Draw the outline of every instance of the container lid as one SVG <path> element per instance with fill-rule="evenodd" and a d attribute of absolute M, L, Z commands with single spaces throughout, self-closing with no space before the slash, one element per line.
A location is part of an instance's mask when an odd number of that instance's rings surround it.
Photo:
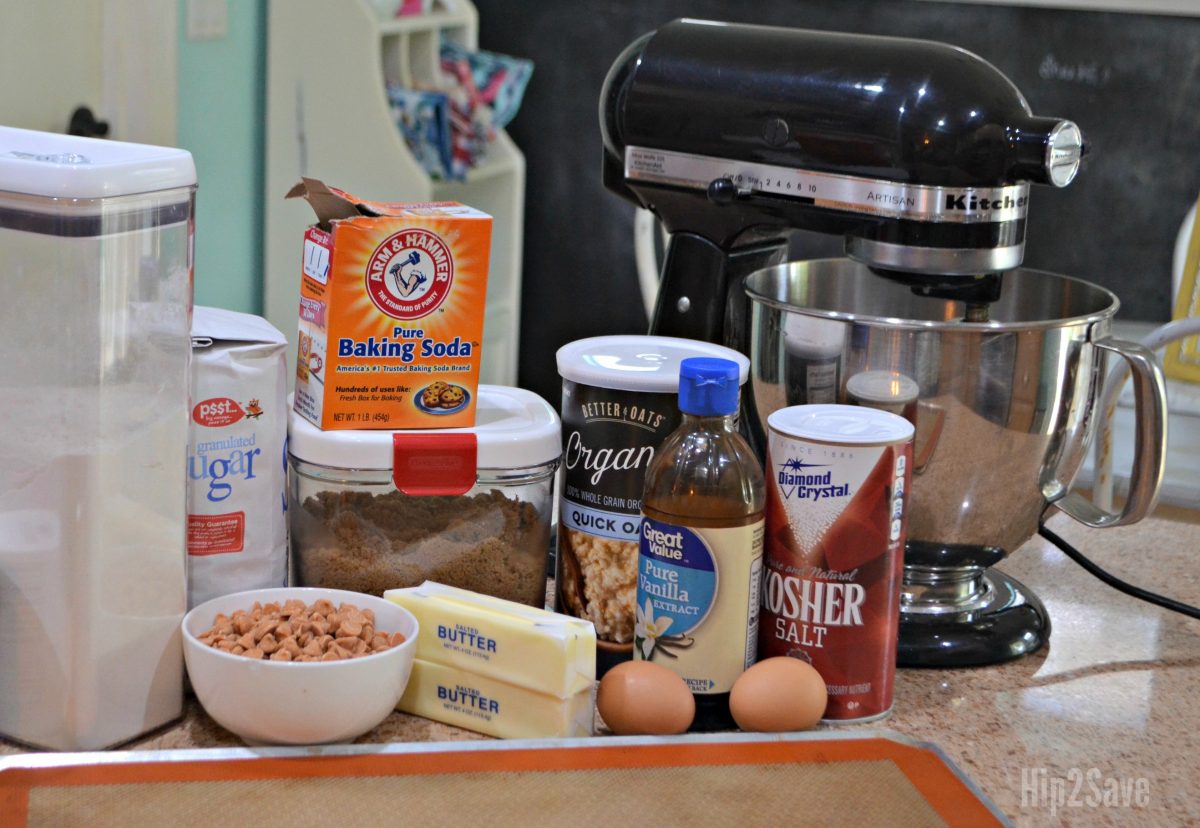
<path fill-rule="evenodd" d="M 682 361 L 680 368 L 679 407 L 682 412 L 705 417 L 730 415 L 737 411 L 739 399 L 739 365 L 733 361 L 709 357 L 690 357 Z"/>
<path fill-rule="evenodd" d="M 914 433 L 914 425 L 901 416 L 875 408 L 834 404 L 792 406 L 778 410 L 768 416 L 768 427 L 791 437 L 848 445 L 871 445 L 895 443 L 911 439 Z"/>
<path fill-rule="evenodd" d="M 847 326 L 839 321 L 795 313 L 785 314 L 783 325 L 783 338 L 786 351 L 793 356 L 815 360 L 838 358 L 843 351 Z"/>
<path fill-rule="evenodd" d="M 138 194 L 196 185 L 196 174 L 192 156 L 186 150 L 50 133 L 0 126 L 0 190 L 52 198 L 94 199 Z"/>
<path fill-rule="evenodd" d="M 861 372 L 850 377 L 847 383 L 846 390 L 851 397 L 864 402 L 898 404 L 908 403 L 919 396 L 919 387 L 913 379 L 899 372 L 883 370 L 874 370 Z"/>
<path fill-rule="evenodd" d="M 594 387 L 645 392 L 676 393 L 679 387 L 679 364 L 683 359 L 691 357 L 713 357 L 735 361 L 739 369 L 739 385 L 745 383 L 749 373 L 749 359 L 735 350 L 711 343 L 681 338 L 655 336 L 619 335 L 588 338 L 567 344 L 557 351 L 558 372 L 565 379 Z"/>
<path fill-rule="evenodd" d="M 450 440 L 474 434 L 476 449 L 476 469 L 526 468 L 557 460 L 561 452 L 561 430 L 558 416 L 553 407 L 536 394 L 522 389 L 482 384 L 478 389 L 475 426 L 468 428 L 405 430 L 321 430 L 291 408 L 289 415 L 289 452 L 299 460 L 333 468 L 391 470 L 396 446 L 394 436 L 423 438 L 448 435 Z"/>

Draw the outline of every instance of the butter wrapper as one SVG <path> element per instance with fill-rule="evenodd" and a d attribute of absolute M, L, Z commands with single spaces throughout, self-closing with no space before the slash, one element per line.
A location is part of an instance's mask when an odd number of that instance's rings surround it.
<path fill-rule="evenodd" d="M 401 711 L 500 738 L 543 738 L 592 736 L 594 721 L 594 690 L 590 687 L 567 698 L 558 698 L 504 682 L 466 670 L 417 658 L 404 694 L 397 707 Z"/>
<path fill-rule="evenodd" d="M 437 583 L 428 580 L 420 586 L 386 591 L 383 596 L 415 614 L 420 624 L 416 656 L 420 660 L 472 672 L 480 676 L 560 699 L 572 698 L 592 688 L 595 682 L 596 638 L 592 622 Z"/>

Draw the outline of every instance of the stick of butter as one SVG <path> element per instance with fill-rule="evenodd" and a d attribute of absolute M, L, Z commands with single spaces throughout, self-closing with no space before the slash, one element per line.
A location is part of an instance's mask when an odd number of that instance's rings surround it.
<path fill-rule="evenodd" d="M 539 693 L 458 668 L 419 659 L 414 660 L 412 672 L 404 694 L 397 707 L 405 712 L 500 738 L 539 738 L 592 736 L 594 695 L 590 687 L 568 698 L 559 698 Z"/>
<path fill-rule="evenodd" d="M 411 611 L 420 623 L 415 657 L 424 661 L 441 663 L 557 698 L 568 698 L 592 687 L 595 681 L 596 639 L 592 622 L 429 581 L 419 586 L 385 591 L 384 597 Z"/>

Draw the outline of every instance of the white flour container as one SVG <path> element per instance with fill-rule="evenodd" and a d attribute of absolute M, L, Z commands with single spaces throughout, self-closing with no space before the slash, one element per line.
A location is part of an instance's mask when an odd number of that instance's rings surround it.
<path fill-rule="evenodd" d="M 5 301 L 0 306 L 0 632 L 0 735 L 35 746 L 63 750 L 95 750 L 128 740 L 181 715 L 183 670 L 179 626 L 186 607 L 185 477 L 188 419 L 192 237 L 196 172 L 186 151 L 0 128 L 0 233 Z"/>

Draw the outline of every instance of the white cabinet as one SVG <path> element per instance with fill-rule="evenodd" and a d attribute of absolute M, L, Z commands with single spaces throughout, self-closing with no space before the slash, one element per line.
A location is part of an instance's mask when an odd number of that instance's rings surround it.
<path fill-rule="evenodd" d="M 438 66 L 440 41 L 444 36 L 470 49 L 477 49 L 477 14 L 467 0 L 435 0 L 431 13 L 388 20 L 379 17 L 369 0 L 271 0 L 268 19 L 264 307 L 267 318 L 292 339 L 290 359 L 294 360 L 298 313 L 299 277 L 303 229 L 313 222 L 312 210 L 302 199 L 284 200 L 285 193 L 303 176 L 313 177 L 365 199 L 392 201 L 456 200 L 494 216 L 481 373 L 481 382 L 516 385 L 525 179 L 524 156 L 501 130 L 483 162 L 462 182 L 432 181 L 410 153 L 390 113 L 386 90 L 388 82 L 409 86 L 434 79 Z"/>
<path fill-rule="evenodd" d="M 0 124 L 46 132 L 66 132 L 72 111 L 79 105 L 89 105 L 97 118 L 110 123 L 109 139 L 176 147 L 177 139 L 177 18 L 175 2 L 147 0 L 0 0 L 0 77 L 7 79 L 0 87 Z"/>

